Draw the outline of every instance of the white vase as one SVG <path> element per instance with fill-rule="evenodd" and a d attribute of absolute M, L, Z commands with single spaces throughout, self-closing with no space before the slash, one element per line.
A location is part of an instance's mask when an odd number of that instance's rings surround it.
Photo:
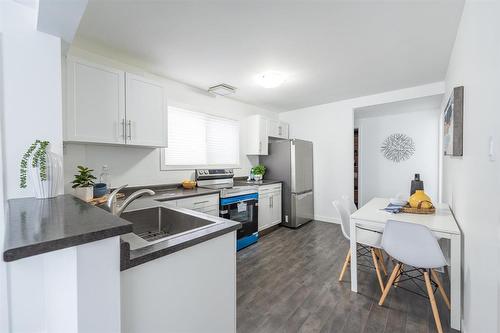
<path fill-rule="evenodd" d="M 90 187 L 78 187 L 74 189 L 74 195 L 84 201 L 88 202 L 92 200 L 93 198 L 93 186 L 88 186 Z"/>
<path fill-rule="evenodd" d="M 60 156 L 47 150 L 46 155 L 46 170 L 47 180 L 41 180 L 40 173 L 40 167 L 32 167 L 32 161 L 34 156 L 31 156 L 28 161 L 28 173 L 29 173 L 31 182 L 33 186 L 36 198 L 51 198 L 57 196 L 60 184 L 62 183 L 61 179 L 62 175 L 62 160 Z"/>
<path fill-rule="evenodd" d="M 263 177 L 263 175 L 259 175 L 261 174 L 257 175 L 254 175 L 255 182 L 256 181 L 262 181 Z"/>

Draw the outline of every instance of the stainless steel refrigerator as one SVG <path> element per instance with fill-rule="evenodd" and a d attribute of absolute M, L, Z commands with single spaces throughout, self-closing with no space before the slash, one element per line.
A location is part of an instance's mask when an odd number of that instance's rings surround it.
<path fill-rule="evenodd" d="M 269 143 L 269 150 L 267 156 L 260 156 L 260 161 L 266 168 L 266 172 L 265 177 L 268 179 L 279 180 L 283 181 L 282 194 L 283 206 L 282 219 L 282 224 L 289 227 L 295 228 L 313 219 L 314 213 L 313 178 L 313 146 L 312 142 L 295 139 L 289 140 L 282 140 Z"/>

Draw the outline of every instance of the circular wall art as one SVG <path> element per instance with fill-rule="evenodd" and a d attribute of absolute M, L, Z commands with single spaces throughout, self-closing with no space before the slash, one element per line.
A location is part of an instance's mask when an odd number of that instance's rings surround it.
<path fill-rule="evenodd" d="M 380 149 L 385 158 L 392 161 L 396 163 L 409 159 L 413 155 L 415 151 L 415 146 L 412 138 L 404 134 L 398 133 L 389 135 L 382 144 Z"/>

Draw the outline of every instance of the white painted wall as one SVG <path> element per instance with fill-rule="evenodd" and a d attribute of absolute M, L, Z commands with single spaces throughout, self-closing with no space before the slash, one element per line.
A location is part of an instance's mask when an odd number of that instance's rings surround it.
<path fill-rule="evenodd" d="M 446 97 L 443 101 L 443 108 L 453 87 L 464 85 L 464 157 L 443 157 L 443 200 L 451 205 L 456 218 L 463 231 L 464 243 L 463 270 L 464 292 L 464 320 L 463 331 L 468 333 L 483 332 L 499 332 L 498 315 L 500 311 L 498 296 L 498 257 L 500 214 L 499 208 L 500 196 L 500 135 L 499 131 L 500 119 L 498 96 L 500 85 L 500 4 L 492 1 L 479 2 L 467 0 L 446 76 Z M 488 154 L 488 142 L 490 137 L 494 137 L 496 160 L 490 162 Z"/>
<path fill-rule="evenodd" d="M 410 182 L 415 173 L 419 173 L 424 183 L 425 192 L 429 195 L 434 202 L 438 202 L 438 142 L 440 110 L 423 110 L 416 112 L 410 112 L 379 116 L 374 115 L 355 119 L 355 127 L 359 128 L 359 161 L 360 165 L 359 176 L 360 205 L 364 204 L 375 197 L 393 197 L 399 193 L 409 196 L 410 188 Z M 415 145 L 415 152 L 410 159 L 397 163 L 387 160 L 380 151 L 380 147 L 385 138 L 394 133 L 402 133 L 411 137 Z"/>
<path fill-rule="evenodd" d="M 62 155 L 62 124 L 60 62 L 60 42 L 59 38 L 36 31 L 36 8 L 24 5 L 20 2 L 10 1 L 0 1 L 0 76 L 0 112 L 2 119 L 1 135 L 2 167 L 0 220 L 0 248 L 3 248 L 5 222 L 4 207 L 7 199 L 19 197 L 34 196 L 31 186 L 24 190 L 19 189 L 19 163 L 22 155 L 32 142 L 39 138 L 51 141 L 51 150 Z M 19 318 L 14 313 L 13 307 L 20 302 L 24 303 L 20 305 L 25 311 L 33 304 L 39 304 L 37 299 L 28 294 L 26 299 L 13 297 L 12 268 L 2 261 L 0 268 L 0 331 L 8 332 Z M 20 315 L 26 324 L 39 330 L 40 326 L 35 326 L 40 322 L 42 314 L 34 312 L 27 317 L 25 312 Z M 41 291 L 43 281 L 32 274 L 33 279 L 24 290 L 32 288 Z"/>
<path fill-rule="evenodd" d="M 108 146 L 100 145 L 65 144 L 64 152 L 65 164 L 64 162 L 65 186 L 66 193 L 71 191 L 70 183 L 77 165 L 82 164 L 95 169 L 95 175 L 99 174 L 102 166 L 106 164 L 110 169 L 112 187 L 123 184 L 136 185 L 143 185 L 177 183 L 187 178 L 194 179 L 194 172 L 189 170 L 177 171 L 160 171 L 160 150 L 156 149 Z M 77 56 L 88 60 L 128 71 L 134 73 L 153 77 L 164 84 L 167 97 L 167 103 L 170 105 L 238 120 L 253 114 L 261 114 L 273 119 L 278 119 L 277 113 L 273 112 L 228 98 L 212 96 L 201 90 L 155 75 L 146 72 L 154 73 L 154 69 L 150 68 L 148 64 L 102 47 L 84 45 L 85 49 L 74 46 L 70 48 L 69 55 Z M 243 140 L 240 144 L 240 170 L 235 170 L 236 176 L 243 176 L 248 174 L 251 167 L 259 162 L 257 157 L 249 157 L 244 154 Z"/>
<path fill-rule="evenodd" d="M 314 147 L 314 183 L 315 205 L 315 218 L 322 221 L 339 222 L 339 218 L 335 213 L 331 201 L 339 198 L 344 194 L 353 195 L 353 135 L 354 121 L 353 110 L 357 108 L 406 100 L 427 96 L 442 94 L 445 86 L 440 82 L 431 84 L 404 89 L 337 102 L 300 109 L 280 114 L 280 119 L 290 124 L 290 137 L 313 141 Z"/>
<path fill-rule="evenodd" d="M 5 196 L 4 172 L 3 133 L 4 133 L 3 118 L 4 111 L 3 110 L 3 65 L 1 60 L 2 52 L 2 44 L 3 36 L 0 32 L 0 248 L 3 249 L 4 247 L 6 212 L 5 208 L 7 203 Z M 9 327 L 8 312 L 8 299 L 7 294 L 8 290 L 7 277 L 7 264 L 2 260 L 0 260 L 0 295 L 5 295 L 4 297 L 0 297 L 0 332 L 8 332 Z"/>
<path fill-rule="evenodd" d="M 61 81 L 61 43 L 59 38 L 36 31 L 36 23 L 37 13 L 35 9 L 10 0 L 0 2 L 0 31 L 3 35 L 2 42 L 3 92 L 3 108 L 4 126 L 3 131 L 5 162 L 5 175 L 7 198 L 24 197 L 33 196 L 33 191 L 30 184 L 27 189 L 19 189 L 19 163 L 22 156 L 31 143 L 38 139 L 50 141 L 52 151 L 62 155 L 62 104 Z"/>

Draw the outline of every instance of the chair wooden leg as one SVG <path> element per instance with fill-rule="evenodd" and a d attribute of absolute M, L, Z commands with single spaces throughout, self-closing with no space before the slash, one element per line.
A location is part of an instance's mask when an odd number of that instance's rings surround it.
<path fill-rule="evenodd" d="M 450 306 L 450 302 L 441 282 L 435 270 L 433 269 L 432 268 L 431 272 L 433 280 L 435 281 L 437 285 L 441 295 L 445 303 L 449 310 L 451 308 Z"/>
<path fill-rule="evenodd" d="M 401 277 L 401 274 L 398 274 L 395 279 L 394 283 L 394 287 L 397 288 L 398 286 L 399 281 Z M 402 271 L 403 269 L 403 264 L 400 264 L 400 269 L 398 270 Z"/>
<path fill-rule="evenodd" d="M 425 271 L 424 274 L 425 283 L 426 285 L 429 298 L 431 305 L 432 310 L 434 317 L 436 326 L 438 333 L 442 333 L 443 332 L 438 310 L 434 295 L 433 289 L 431 283 L 428 271 Z"/>
<path fill-rule="evenodd" d="M 383 271 L 385 275 L 386 277 L 387 275 L 387 269 L 386 267 L 382 249 L 377 249 L 379 254 L 379 260 Z"/>
<path fill-rule="evenodd" d="M 348 266 L 350 262 L 351 255 L 351 251 L 350 248 L 346 256 L 341 273 L 340 274 L 339 281 L 342 281 L 344 273 L 345 273 Z"/>
<path fill-rule="evenodd" d="M 387 282 L 384 290 L 378 304 L 381 306 L 382 306 L 386 298 L 395 279 L 398 273 L 401 266 L 401 265 L 399 262 L 394 268 L 388 281 Z"/>
<path fill-rule="evenodd" d="M 371 252 L 373 261 L 376 271 L 377 276 L 381 290 L 382 293 L 384 290 L 384 285 L 381 274 L 380 269 L 378 263 L 378 259 L 376 254 L 374 248 L 371 248 Z"/>

